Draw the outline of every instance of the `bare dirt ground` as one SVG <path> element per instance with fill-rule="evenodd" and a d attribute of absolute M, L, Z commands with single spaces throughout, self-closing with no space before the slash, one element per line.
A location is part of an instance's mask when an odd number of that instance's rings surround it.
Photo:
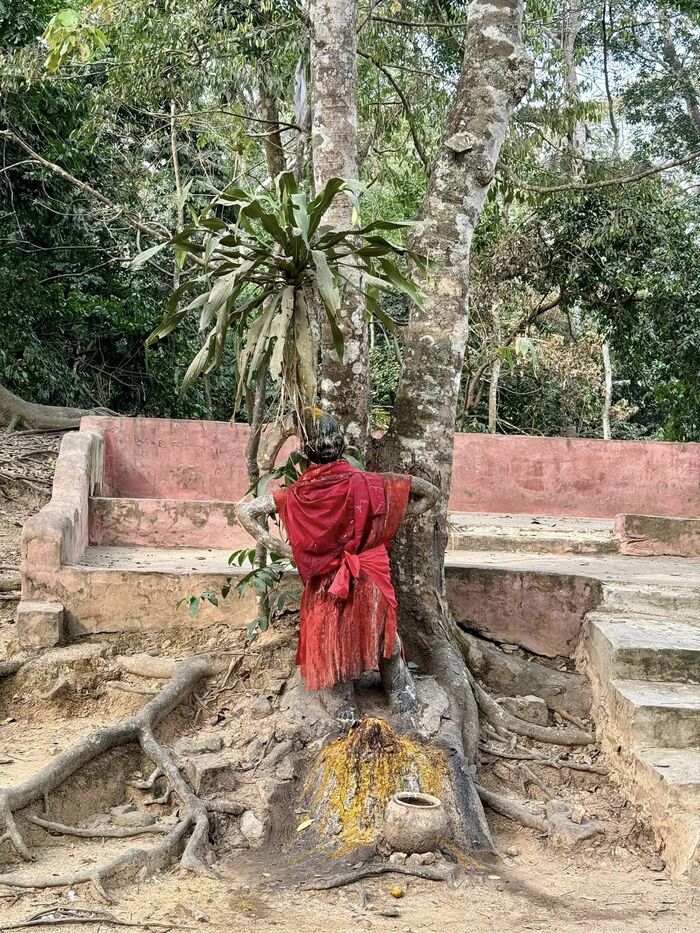
<path fill-rule="evenodd" d="M 552 850 L 542 837 L 488 812 L 501 857 L 495 861 L 467 860 L 457 881 L 451 885 L 391 874 L 325 892 L 300 891 L 305 869 L 281 853 L 245 848 L 239 832 L 223 818 L 213 827 L 220 881 L 197 877 L 176 865 L 148 878 L 114 879 L 107 886 L 116 903 L 104 904 L 89 885 L 26 892 L 0 887 L 0 930 L 25 928 L 30 917 L 52 910 L 43 930 L 63 917 L 62 930 L 116 930 L 115 920 L 134 929 L 244 931 L 288 930 L 302 933 L 363 930 L 410 931 L 514 931 L 555 929 L 567 933 L 591 927 L 611 933 L 689 933 L 700 928 L 700 889 L 668 878 L 648 829 L 619 792 L 613 775 L 540 768 L 537 773 L 544 786 L 601 823 L 606 831 L 573 851 Z M 126 634 L 84 640 L 66 656 L 46 654 L 46 660 L 0 685 L 0 787 L 19 783 L 92 730 L 138 711 L 163 681 L 115 672 L 115 658 L 145 652 L 175 659 L 217 648 L 238 657 L 246 651 L 241 632 L 213 626 L 140 635 Z M 158 729 L 163 740 L 203 733 L 218 735 L 236 770 L 238 786 L 246 794 L 262 793 L 266 778 L 257 766 L 274 739 L 281 692 L 293 668 L 294 626 L 292 620 L 257 640 L 224 686 L 224 677 L 213 678 Z M 24 434 L 0 442 L 0 471 L 24 475 L 30 483 L 0 476 L 0 566 L 18 567 L 21 524 L 47 499 L 57 437 Z M 132 746 L 117 750 L 73 779 L 63 795 L 57 791 L 51 805 L 69 821 L 82 826 L 109 807 L 129 799 L 162 820 L 172 815 L 173 803 L 146 804 L 144 792 L 127 790 L 124 779 L 146 773 L 148 764 Z M 101 862 L 135 842 L 48 837 L 37 828 L 30 841 L 39 853 L 42 873 L 49 876 Z M 484 759 L 479 780 L 496 791 L 542 806 L 547 792 L 527 778 L 516 762 Z M 15 601 L 0 601 L 0 661 L 12 649 Z M 575 761 L 605 767 L 605 757 L 592 750 L 572 752 Z M 19 868 L 6 844 L 0 844 L 0 872 Z M 253 709 L 261 697 L 269 698 L 273 712 L 261 718 Z M 286 776 L 291 792 L 301 796 L 299 776 Z"/>

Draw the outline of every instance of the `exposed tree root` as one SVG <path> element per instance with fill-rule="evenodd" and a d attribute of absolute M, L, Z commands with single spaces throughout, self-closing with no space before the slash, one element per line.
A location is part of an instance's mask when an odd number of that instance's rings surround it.
<path fill-rule="evenodd" d="M 19 590 L 20 586 L 20 577 L 18 573 L 13 573 L 13 574 L 0 579 L 0 592 L 5 592 Z"/>
<path fill-rule="evenodd" d="M 510 799 L 495 793 L 477 784 L 476 789 L 483 803 L 496 812 L 521 825 L 535 830 L 544 834 L 548 834 L 549 828 L 547 821 L 531 812 L 528 808 Z"/>
<path fill-rule="evenodd" d="M 57 887 L 91 881 L 102 896 L 108 898 L 103 886 L 104 880 L 118 870 L 146 867 L 150 869 L 165 866 L 191 829 L 181 860 L 183 867 L 209 877 L 218 876 L 204 861 L 201 854 L 208 848 L 208 805 L 194 793 L 182 776 L 170 751 L 157 741 L 153 733 L 154 727 L 192 693 L 203 678 L 221 667 L 214 661 L 202 658 L 180 662 L 174 668 L 171 681 L 134 716 L 94 732 L 23 783 L 11 788 L 0 790 L 0 817 L 5 829 L 0 841 L 9 841 L 24 860 L 32 860 L 33 856 L 23 839 L 13 815 L 37 800 L 46 800 L 49 794 L 83 766 L 108 750 L 132 742 L 137 742 L 181 801 L 181 821 L 156 845 L 147 849 L 131 849 L 104 865 L 57 877 L 37 878 L 13 872 L 0 875 L 0 885 L 29 888 Z"/>
<path fill-rule="evenodd" d="M 121 920 L 106 912 L 93 909 L 85 910 L 60 907 L 53 907 L 42 911 L 16 923 L 0 926 L 0 933 L 30 928 L 63 925 L 78 925 L 97 924 L 98 928 L 103 925 L 150 930 L 161 930 L 166 932 L 174 929 L 181 929 L 180 925 L 171 922 L 165 923 L 142 921 L 132 922 Z"/>
<path fill-rule="evenodd" d="M 526 661 L 515 655 L 506 654 L 494 644 L 458 628 L 456 639 L 471 673 L 483 684 L 498 694 L 511 696 L 520 695 L 535 695 L 543 699 L 551 709 L 557 709 L 565 719 L 564 707 L 572 714 L 583 717 L 590 711 L 591 703 L 590 687 L 586 678 L 579 674 L 559 671 L 534 661 Z"/>
<path fill-rule="evenodd" d="M 0 661 L 0 679 L 17 673 L 27 662 L 28 658 L 16 659 Z"/>
<path fill-rule="evenodd" d="M 63 875 L 37 876 L 28 876 L 13 872 L 0 875 L 0 884 L 14 888 L 33 889 L 43 889 L 53 887 L 70 887 L 83 883 L 91 882 L 101 898 L 110 903 L 115 901 L 104 889 L 104 881 L 120 869 L 128 870 L 130 874 L 144 867 L 150 872 L 167 867 L 185 835 L 192 823 L 191 818 L 186 817 L 160 842 L 153 846 L 143 849 L 130 849 L 102 865 Z"/>
<path fill-rule="evenodd" d="M 157 824 L 146 826 L 131 827 L 105 826 L 93 828 L 75 827 L 47 820 L 30 814 L 27 819 L 32 823 L 41 827 L 52 833 L 75 836 L 82 838 L 94 838 L 98 839 L 113 838 L 129 838 L 139 835 L 157 833 L 167 834 L 173 828 Z"/>
<path fill-rule="evenodd" d="M 374 877 L 385 874 L 396 874 L 409 875 L 424 879 L 438 881 L 450 881 L 454 879 L 459 870 L 456 865 L 445 869 L 426 866 L 409 867 L 390 863 L 378 863 L 380 864 L 367 865 L 357 869 L 335 875 L 327 879 L 309 882 L 301 886 L 301 890 L 315 891 L 332 889 L 352 884 L 365 878 Z"/>
<path fill-rule="evenodd" d="M 482 742 L 480 748 L 483 753 L 505 759 L 530 762 L 531 764 L 544 766 L 560 770 L 564 769 L 597 774 L 604 776 L 610 774 L 609 769 L 601 766 L 579 762 L 570 761 L 566 759 L 557 758 L 555 759 L 543 757 L 535 753 L 524 750 L 506 748 L 500 749 Z"/>
<path fill-rule="evenodd" d="M 524 735 L 538 742 L 563 745 L 581 746 L 593 743 L 595 739 L 591 733 L 578 729 L 572 729 L 544 726 L 528 722 L 512 715 L 504 709 L 471 677 L 472 686 L 477 703 L 485 718 L 494 726 L 519 735 Z"/>
<path fill-rule="evenodd" d="M 58 406 L 48 406 L 25 401 L 4 387 L 0 384 L 0 425 L 5 425 L 8 431 L 12 431 L 21 425 L 31 428 L 47 430 L 62 430 L 78 428 L 82 417 L 88 415 L 113 415 L 117 413 L 105 408 L 82 409 Z"/>

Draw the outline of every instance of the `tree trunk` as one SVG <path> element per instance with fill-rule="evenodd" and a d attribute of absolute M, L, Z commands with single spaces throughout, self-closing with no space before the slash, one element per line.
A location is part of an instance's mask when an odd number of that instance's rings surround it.
<path fill-rule="evenodd" d="M 260 105 L 262 118 L 267 122 L 264 127 L 264 144 L 267 167 L 271 180 L 286 170 L 285 156 L 279 124 L 279 115 L 277 101 L 268 90 L 265 84 L 261 81 L 259 89 Z"/>
<path fill-rule="evenodd" d="M 4 387 L 0 384 L 0 426 L 4 426 L 10 431 L 22 425 L 30 429 L 47 430 L 66 430 L 78 428 L 82 417 L 88 415 L 111 415 L 116 414 L 107 408 L 82 409 L 58 406 L 48 406 L 25 401 Z"/>
<path fill-rule="evenodd" d="M 564 19 L 564 25 L 562 37 L 562 51 L 564 60 L 566 97 L 568 106 L 576 108 L 580 105 L 580 95 L 575 54 L 575 47 L 582 24 L 583 0 L 569 0 Z M 568 133 L 568 146 L 572 159 L 571 171 L 574 177 L 580 177 L 582 173 L 582 165 L 578 157 L 582 154 L 585 144 L 586 132 L 584 123 L 575 116 L 572 121 Z"/>
<path fill-rule="evenodd" d="M 355 181 L 358 177 L 357 129 L 356 25 L 356 0 L 313 0 L 311 10 L 312 155 L 314 184 L 317 191 L 333 176 Z M 332 412 L 344 429 L 347 443 L 364 455 L 368 439 L 370 386 L 368 347 L 368 331 L 365 319 L 365 303 L 359 291 L 361 282 L 358 276 L 348 275 L 338 322 L 345 341 L 344 361 L 340 362 L 335 354 L 330 334 L 324 329 L 321 391 L 323 407 Z M 328 228 L 347 229 L 353 227 L 352 206 L 348 198 L 338 198 L 326 214 L 325 224 Z"/>
<path fill-rule="evenodd" d="M 613 32 L 612 13 L 608 0 L 604 0 L 602 12 L 602 23 L 603 72 L 610 126 L 613 134 L 613 153 L 615 158 L 619 157 L 620 145 L 620 132 L 615 113 L 614 101 L 611 89 L 609 70 L 609 50 L 608 27 L 608 16 L 610 21 L 610 31 Z"/>
<path fill-rule="evenodd" d="M 489 433 L 495 434 L 497 431 L 498 388 L 501 368 L 501 361 L 499 357 L 493 362 L 489 384 L 488 409 L 488 427 Z"/>
<path fill-rule="evenodd" d="M 700 103 L 697 95 L 685 71 L 683 63 L 678 53 L 672 34 L 670 21 L 666 10 L 661 10 L 659 14 L 659 21 L 662 38 L 663 57 L 666 64 L 677 80 L 688 114 L 696 130 L 700 135 Z"/>
<path fill-rule="evenodd" d="M 604 341 L 602 345 L 602 354 L 605 378 L 604 400 L 602 420 L 603 424 L 603 438 L 607 440 L 611 439 L 611 427 L 610 416 L 612 400 L 612 371 L 609 346 L 608 342 Z"/>
<path fill-rule="evenodd" d="M 405 339 L 404 360 L 392 422 L 380 454 L 385 467 L 423 476 L 441 487 L 443 497 L 436 510 L 404 524 L 392 549 L 392 570 L 399 601 L 401 631 L 410 657 L 435 674 L 447 691 L 451 702 L 451 747 L 474 764 L 478 738 L 478 715 L 466 667 L 457 644 L 455 624 L 447 607 L 443 561 L 447 542 L 447 504 L 450 488 L 457 400 L 468 331 L 468 304 L 470 245 L 495 169 L 511 113 L 529 86 L 533 68 L 520 39 L 524 0 L 502 0 L 497 5 L 485 0 L 472 0 L 462 72 L 435 161 L 427 194 L 410 246 L 438 262 L 438 271 L 423 283 L 424 307 L 413 307 Z"/>

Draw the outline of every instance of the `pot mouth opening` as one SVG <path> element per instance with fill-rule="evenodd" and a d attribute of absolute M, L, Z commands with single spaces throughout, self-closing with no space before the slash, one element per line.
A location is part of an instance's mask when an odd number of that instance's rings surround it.
<path fill-rule="evenodd" d="M 436 808 L 441 806 L 441 801 L 437 798 L 431 795 L 417 792 L 404 792 L 394 795 L 394 800 L 403 806 L 424 809 Z"/>

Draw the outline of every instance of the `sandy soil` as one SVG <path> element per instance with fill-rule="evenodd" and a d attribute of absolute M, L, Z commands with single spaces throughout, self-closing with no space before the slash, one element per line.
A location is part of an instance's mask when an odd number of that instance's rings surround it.
<path fill-rule="evenodd" d="M 302 892 L 298 867 L 283 871 L 265 855 L 227 845 L 225 830 L 216 839 L 222 881 L 198 878 L 175 867 L 149 878 L 107 884 L 116 902 L 106 906 L 89 886 L 22 892 L 0 888 L 0 930 L 16 928 L 33 915 L 45 910 L 101 911 L 88 923 L 66 922 L 60 928 L 69 931 L 116 929 L 104 912 L 137 929 L 188 929 L 226 931 L 352 931 L 356 930 L 417 931 L 516 931 L 553 929 L 566 933 L 592 927 L 611 933 L 684 933 L 700 929 L 700 888 L 669 879 L 657 857 L 653 839 L 634 808 L 619 794 L 613 777 L 541 769 L 540 776 L 570 804 L 577 804 L 604 825 L 605 833 L 577 852 L 552 852 L 537 834 L 488 814 L 502 857 L 493 864 L 474 862 L 455 886 L 390 875 L 327 892 Z M 0 692 L 0 786 L 18 783 L 91 730 L 137 711 L 149 697 L 107 687 L 115 655 L 148 651 L 176 658 L 217 645 L 234 653 L 242 651 L 242 634 L 215 627 L 143 635 L 116 635 L 101 639 L 107 650 L 85 639 L 85 662 L 54 666 L 7 682 Z M 291 669 L 293 627 L 263 636 L 223 695 L 211 684 L 200 698 L 183 705 L 163 729 L 171 736 L 202 727 L 222 733 L 226 747 L 244 754 L 271 726 L 238 713 L 261 693 L 272 695 Z M 5 461 L 35 445 L 47 451 L 14 460 L 16 474 L 31 462 L 31 484 L 5 479 L 0 487 L 0 565 L 17 566 L 22 523 L 46 500 L 56 438 L 32 437 L 4 442 L 0 459 Z M 113 776 L 148 764 L 123 749 L 119 756 L 83 776 L 71 802 L 59 799 L 56 805 L 72 806 L 76 822 L 105 807 L 105 798 L 124 789 L 109 787 Z M 48 875 L 103 860 L 127 843 L 69 841 L 63 836 L 45 842 L 40 834 L 31 841 L 39 847 L 41 870 Z M 526 783 L 512 763 L 496 761 L 482 771 L 481 780 L 502 792 L 541 801 L 544 797 L 539 787 Z M 12 640 L 14 602 L 0 602 L 0 659 Z M 19 867 L 4 844 L 0 844 L 0 871 Z M 604 757 L 589 749 L 588 756 L 577 752 L 577 760 L 604 766 Z M 158 681 L 126 678 L 146 690 L 159 688 Z M 67 683 L 54 696 L 50 693 L 64 676 Z M 394 886 L 400 887 L 401 898 L 391 896 Z M 162 805 L 160 816 L 173 810 Z"/>

